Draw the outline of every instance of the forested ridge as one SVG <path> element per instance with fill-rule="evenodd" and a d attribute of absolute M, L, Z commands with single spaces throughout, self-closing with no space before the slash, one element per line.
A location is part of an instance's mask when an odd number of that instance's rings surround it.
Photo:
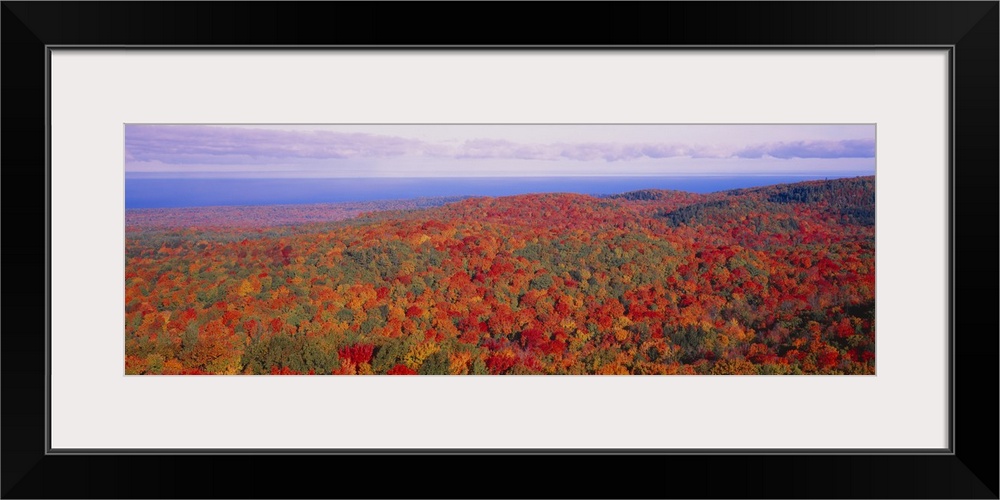
<path fill-rule="evenodd" d="M 874 176 L 735 190 L 705 195 L 673 191 L 645 190 L 602 197 L 560 193 L 467 199 L 429 208 L 362 212 L 347 220 L 267 227 L 166 226 L 170 224 L 126 228 L 125 369 L 132 374 L 874 374 L 875 220 Z"/>

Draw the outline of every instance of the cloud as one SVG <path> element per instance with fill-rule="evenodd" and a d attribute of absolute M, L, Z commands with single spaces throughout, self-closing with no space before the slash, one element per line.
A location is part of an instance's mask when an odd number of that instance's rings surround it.
<path fill-rule="evenodd" d="M 784 142 L 757 145 L 745 148 L 734 153 L 733 156 L 740 158 L 761 158 L 767 156 L 783 159 L 798 158 L 873 158 L 875 154 L 875 139 L 856 139 L 854 140 L 828 141 L 806 141 Z"/>
<path fill-rule="evenodd" d="M 604 160 L 610 162 L 643 159 L 653 159 L 689 156 L 704 149 L 695 146 L 655 143 L 600 143 L 594 142 L 538 144 L 520 144 L 505 140 L 476 139 L 466 141 L 448 156 L 458 158 L 479 158 L 537 160 L 566 160 L 587 161 Z"/>
<path fill-rule="evenodd" d="M 506 140 L 482 139 L 473 139 L 465 141 L 456 148 L 450 150 L 446 149 L 438 150 L 437 155 L 462 159 L 507 158 L 528 159 L 544 159 L 550 154 L 546 147 L 538 145 L 522 145 Z"/>
<path fill-rule="evenodd" d="M 421 141 L 392 136 L 361 133 L 344 133 L 328 131 L 298 131 L 206 126 L 148 125 L 134 125 L 127 127 L 125 136 L 126 158 L 137 161 L 162 161 L 166 163 L 229 163 L 266 162 L 276 158 L 339 159 L 364 157 L 369 158 L 383 158 L 415 153 Z"/>
<path fill-rule="evenodd" d="M 477 159 L 492 158 L 496 159 L 569 160 L 585 161 L 604 160 L 608 162 L 685 157 L 698 158 L 742 158 L 747 159 L 769 157 L 782 159 L 801 158 L 873 158 L 875 154 L 875 141 L 867 139 L 832 141 L 807 141 L 783 142 L 755 145 L 736 150 L 695 144 L 651 143 L 599 143 L 595 142 L 540 144 L 520 144 L 505 140 L 476 139 L 466 141 L 454 150 L 438 150 L 435 155 L 466 159 Z"/>
<path fill-rule="evenodd" d="M 664 160 L 672 158 L 807 159 L 872 158 L 876 152 L 874 139 L 827 140 L 776 142 L 745 146 L 727 147 L 716 144 L 686 144 L 667 142 L 569 142 L 532 143 L 492 138 L 475 138 L 459 142 L 433 141 L 382 134 L 320 130 L 290 130 L 198 125 L 128 125 L 125 132 L 125 157 L 127 170 L 168 170 L 170 165 L 204 168 L 208 165 L 248 167 L 258 165 L 275 168 L 324 162 L 332 166 L 331 160 L 361 160 L 430 159 L 453 160 L 473 159 L 593 162 L 621 162 L 641 160 Z"/>

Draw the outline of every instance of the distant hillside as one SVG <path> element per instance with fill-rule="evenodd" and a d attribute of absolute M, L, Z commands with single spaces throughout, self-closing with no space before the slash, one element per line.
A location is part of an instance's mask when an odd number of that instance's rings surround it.
<path fill-rule="evenodd" d="M 673 210 L 662 210 L 657 215 L 664 218 L 673 226 L 715 224 L 729 221 L 745 219 L 747 215 L 773 214 L 776 219 L 792 219 L 804 206 L 813 211 L 837 216 L 846 223 L 873 226 L 875 222 L 875 176 L 862 177 L 797 183 L 726 191 L 709 196 L 711 200 L 693 204 Z M 770 228 L 785 231 L 798 229 L 794 219 Z"/>
<path fill-rule="evenodd" d="M 468 198 L 463 196 L 429 197 L 402 200 L 396 200 L 278 205 L 195 207 L 173 208 L 149 208 L 127 209 L 124 214 L 127 229 L 179 228 L 192 227 L 237 228 L 256 228 L 346 220 L 365 213 L 393 210 L 410 210 L 434 207 Z"/>
<path fill-rule="evenodd" d="M 658 189 L 645 189 L 616 194 L 604 196 L 611 199 L 620 199 L 632 201 L 659 201 L 667 199 L 686 198 L 697 198 L 703 196 L 683 191 Z"/>

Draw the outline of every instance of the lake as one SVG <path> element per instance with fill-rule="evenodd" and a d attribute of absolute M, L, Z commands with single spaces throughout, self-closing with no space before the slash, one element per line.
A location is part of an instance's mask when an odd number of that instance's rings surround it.
<path fill-rule="evenodd" d="M 682 177 L 539 177 L 497 178 L 318 178 L 245 179 L 205 178 L 191 179 L 125 178 L 125 208 L 154 208 L 239 205 L 299 204 L 386 200 L 441 196 L 501 196 L 547 192 L 566 192 L 597 195 L 618 193 L 642 189 L 667 189 L 704 193 L 731 189 L 832 178 L 828 176 L 686 176 Z"/>

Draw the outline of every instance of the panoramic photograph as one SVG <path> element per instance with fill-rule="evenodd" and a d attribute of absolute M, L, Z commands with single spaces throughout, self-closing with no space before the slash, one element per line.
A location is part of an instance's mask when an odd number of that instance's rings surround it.
<path fill-rule="evenodd" d="M 125 375 L 875 375 L 875 302 L 876 147 L 874 124 L 757 125 L 561 124 L 210 125 L 128 124 L 124 126 L 125 272 L 124 365 Z"/>

